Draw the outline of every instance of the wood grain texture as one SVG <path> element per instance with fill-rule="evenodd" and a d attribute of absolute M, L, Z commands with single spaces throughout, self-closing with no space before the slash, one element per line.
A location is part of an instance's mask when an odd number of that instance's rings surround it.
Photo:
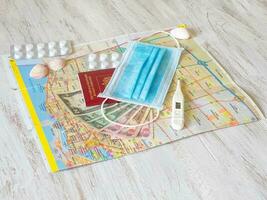
<path fill-rule="evenodd" d="M 263 120 L 258 122 L 203 134 L 119 159 L 100 163 L 54 174 L 48 174 L 33 137 L 35 131 L 27 131 L 14 98 L 14 91 L 10 90 L 4 70 L 0 69 L 0 199 L 18 199 L 22 200 L 35 199 L 55 200 L 80 199 L 144 199 L 229 200 L 263 200 L 267 198 L 267 121 Z M 188 24 L 197 38 L 230 73 L 233 78 L 257 103 L 266 116 L 267 112 L 267 2 L 263 0 L 229 0 L 225 1 L 217 0 L 156 0 L 152 1 L 134 0 L 101 0 L 97 1 L 89 0 L 46 0 L 0 0 L 0 53 L 8 52 L 9 44 L 65 39 L 69 39 L 78 42 L 92 41 L 127 33 L 165 28 L 182 22 Z"/>

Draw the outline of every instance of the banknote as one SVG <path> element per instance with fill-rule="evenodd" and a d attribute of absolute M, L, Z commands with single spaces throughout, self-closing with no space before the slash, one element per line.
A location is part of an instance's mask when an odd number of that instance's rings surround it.
<path fill-rule="evenodd" d="M 85 105 L 83 96 L 81 91 L 79 90 L 77 91 L 66 93 L 57 94 L 57 95 L 67 107 L 74 115 L 82 115 L 98 111 L 100 110 L 101 106 L 96 106 L 86 107 Z M 120 106 L 124 106 L 128 103 L 121 102 L 119 103 L 115 103 L 105 104 L 104 107 L 105 108 L 111 107 L 115 105 Z"/>
<path fill-rule="evenodd" d="M 141 124 L 146 122 L 148 117 L 151 110 L 152 109 L 147 107 L 143 110 L 142 111 L 144 112 L 141 112 L 132 119 L 130 124 L 137 124 L 135 125 Z M 127 134 L 125 135 L 132 137 L 136 137 L 141 129 L 142 127 L 143 126 L 138 126 L 135 128 L 130 128 L 127 130 Z"/>
<path fill-rule="evenodd" d="M 153 129 L 153 124 L 154 122 L 147 124 L 141 127 L 141 130 L 139 132 L 137 137 L 141 137 L 150 138 L 152 139 L 154 134 Z M 153 110 L 151 109 L 148 116 L 146 121 L 152 121 L 155 116 L 154 117 Z"/>
<path fill-rule="evenodd" d="M 79 90 L 77 91 L 66 93 L 57 94 L 58 96 L 71 112 L 75 115 L 79 115 L 94 111 L 100 109 L 100 106 L 98 106 L 86 107 L 85 104 L 82 92 L 80 91 L 82 90 Z"/>
<path fill-rule="evenodd" d="M 86 113 L 88 114 L 83 115 L 79 115 L 79 117 L 83 119 L 84 121 L 88 122 L 96 120 L 103 117 L 101 111 L 102 110 L 94 110 L 91 112 Z M 107 114 L 114 111 L 118 109 L 122 109 L 128 104 L 124 103 L 116 103 L 118 104 L 113 104 L 109 106 L 104 108 L 104 112 Z"/>
<path fill-rule="evenodd" d="M 134 107 L 134 105 L 132 104 L 128 104 L 125 106 L 121 106 L 117 109 L 111 112 L 107 113 L 106 112 L 106 116 L 111 120 L 114 121 L 116 120 L 122 115 Z M 89 120 L 88 122 L 86 115 L 84 116 L 78 116 L 86 122 L 91 126 L 95 128 L 100 130 L 109 125 L 109 122 L 102 117 L 93 120 Z"/>
<path fill-rule="evenodd" d="M 133 117 L 139 113 L 142 108 L 142 106 L 136 106 L 131 110 L 130 110 L 118 119 L 117 122 L 123 124 L 128 124 L 128 123 Z M 106 128 L 102 130 L 102 132 L 106 133 L 112 136 L 113 137 L 120 133 L 120 130 L 123 129 L 123 126 L 118 125 L 114 124 L 110 124 L 110 125 L 106 127 Z"/>
<path fill-rule="evenodd" d="M 96 121 L 103 118 L 101 111 L 102 110 L 97 110 L 83 115 L 79 115 L 78 117 L 85 121 L 89 123 L 89 122 Z M 104 109 L 104 111 L 106 115 L 119 109 L 122 109 L 128 105 L 125 103 L 121 103 L 119 104 L 113 104 L 113 105 L 108 107 Z"/>
<path fill-rule="evenodd" d="M 146 107 L 142 107 L 142 109 L 131 119 L 127 122 L 127 124 L 132 125 L 136 125 L 144 123 L 144 122 L 147 118 L 148 115 L 150 111 L 150 108 Z M 140 131 L 142 126 L 136 126 L 138 127 L 130 128 L 124 128 L 120 130 L 119 134 L 116 135 L 116 137 L 112 136 L 115 138 L 119 138 L 134 137 L 138 135 L 139 131 Z"/>

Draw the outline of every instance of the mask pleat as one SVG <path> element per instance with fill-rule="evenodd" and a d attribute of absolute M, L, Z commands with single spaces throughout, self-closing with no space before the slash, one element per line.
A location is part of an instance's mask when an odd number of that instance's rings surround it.
<path fill-rule="evenodd" d="M 158 102 L 161 98 L 155 98 L 155 96 L 161 97 L 160 96 L 165 93 L 164 88 L 166 80 L 171 79 L 168 74 L 172 74 L 175 70 L 176 67 L 172 67 L 174 66 L 171 64 L 173 60 L 175 60 L 180 56 L 168 49 L 166 49 L 166 51 L 158 69 L 154 78 L 153 83 L 150 88 L 146 98 L 146 102 L 150 103 L 154 102 Z"/>
<path fill-rule="evenodd" d="M 115 95 L 117 95 L 121 96 L 125 98 L 131 98 L 132 95 L 136 86 L 137 82 L 143 67 L 150 55 L 153 48 L 152 46 L 141 45 L 137 45 L 139 46 L 134 47 L 134 53 L 128 63 L 128 66 L 123 73 L 120 80 L 118 85 L 119 85 L 114 92 Z"/>
<path fill-rule="evenodd" d="M 105 89 L 103 93 L 98 96 L 100 97 L 109 98 L 124 102 L 147 106 L 159 109 L 163 109 L 163 103 L 166 96 L 180 58 L 181 53 L 183 49 L 179 48 L 172 48 L 148 44 L 138 42 L 134 42 L 129 45 L 120 65 L 115 71 L 108 85 Z"/>
<path fill-rule="evenodd" d="M 155 76 L 158 69 L 160 65 L 166 51 L 165 49 L 160 49 L 154 62 L 148 75 L 143 88 L 141 93 L 139 97 L 139 99 L 144 101 L 146 98 L 149 92 L 150 88 Z"/>
<path fill-rule="evenodd" d="M 133 99 L 138 99 L 143 88 L 145 84 L 146 80 L 153 65 L 155 61 L 157 56 L 160 49 L 155 47 L 152 51 L 151 54 L 147 60 L 147 61 L 143 66 L 143 68 L 140 74 L 140 76 L 138 80 L 132 96 Z"/>

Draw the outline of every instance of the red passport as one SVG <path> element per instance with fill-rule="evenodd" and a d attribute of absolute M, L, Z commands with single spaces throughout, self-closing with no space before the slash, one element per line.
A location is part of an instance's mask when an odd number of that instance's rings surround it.
<path fill-rule="evenodd" d="M 86 106 L 91 106 L 100 105 L 104 100 L 104 98 L 97 97 L 99 93 L 103 92 L 106 86 L 111 78 L 113 73 L 115 69 L 111 68 L 112 69 L 107 69 L 92 71 L 78 73 L 79 78 L 81 87 L 82 89 L 85 102 Z M 110 103 L 114 103 L 118 101 L 116 101 L 109 99 L 105 102 Z"/>

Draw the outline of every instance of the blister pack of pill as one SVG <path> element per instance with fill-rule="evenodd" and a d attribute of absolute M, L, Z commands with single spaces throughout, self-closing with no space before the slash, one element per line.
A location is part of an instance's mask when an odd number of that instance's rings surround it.
<path fill-rule="evenodd" d="M 114 52 L 110 53 L 92 53 L 87 56 L 87 58 L 86 62 L 89 70 L 105 69 L 110 68 L 116 68 L 120 63 L 120 59 L 121 61 L 122 54 L 117 52 Z"/>
<path fill-rule="evenodd" d="M 11 57 L 17 60 L 24 59 L 31 59 L 48 57 L 65 56 L 71 53 L 72 52 L 72 48 L 71 41 L 63 40 L 59 41 L 53 41 L 45 43 L 29 44 L 25 44 L 19 45 L 15 44 L 10 46 L 10 53 Z"/>

